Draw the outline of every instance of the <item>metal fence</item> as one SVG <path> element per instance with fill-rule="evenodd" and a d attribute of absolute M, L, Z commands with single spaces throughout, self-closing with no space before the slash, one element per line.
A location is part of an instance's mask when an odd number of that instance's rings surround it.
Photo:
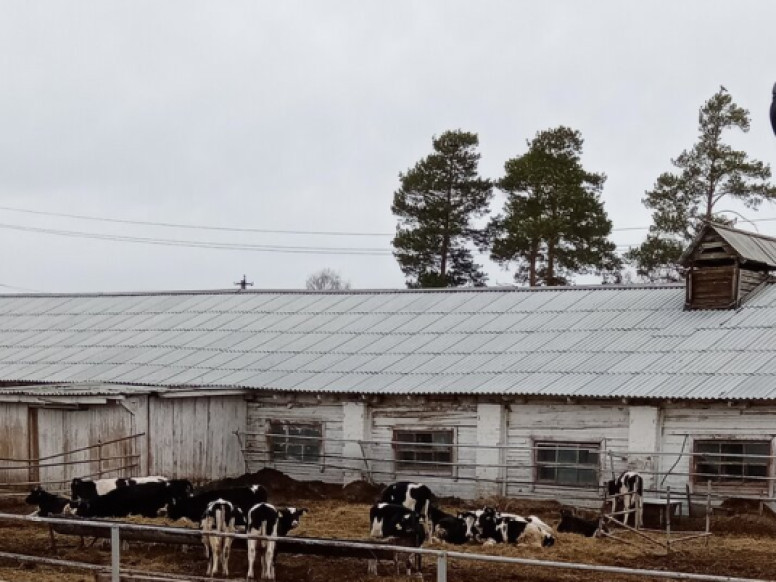
<path fill-rule="evenodd" d="M 446 479 L 456 483 L 491 483 L 503 496 L 539 498 L 535 491 L 572 490 L 592 498 L 602 496 L 606 480 L 617 476 L 635 462 L 651 459 L 650 466 L 636 468 L 645 480 L 645 493 L 663 498 L 668 483 L 673 483 L 675 492 L 686 484 L 688 494 L 697 486 L 706 497 L 708 482 L 712 483 L 711 498 L 717 500 L 732 497 L 762 502 L 776 502 L 775 483 L 776 455 L 698 452 L 683 450 L 672 452 L 629 450 L 601 447 L 574 446 L 575 450 L 585 451 L 595 455 L 595 483 L 564 483 L 543 481 L 537 478 L 538 465 L 555 469 L 579 469 L 580 463 L 554 462 L 537 462 L 537 453 L 547 447 L 532 445 L 500 445 L 412 443 L 413 448 L 434 451 L 447 450 L 452 452 L 450 461 L 416 459 L 397 463 L 397 449 L 407 445 L 404 441 L 361 440 L 295 435 L 291 436 L 252 432 L 238 432 L 247 471 L 258 466 L 271 466 L 292 474 L 301 472 L 299 468 L 307 468 L 309 473 L 335 471 L 361 473 L 364 479 L 374 482 L 385 482 L 410 476 L 415 479 Z M 319 451 L 313 458 L 279 458 L 273 451 L 272 440 L 275 436 L 288 440 L 319 443 Z M 462 462 L 458 450 L 498 450 L 500 461 L 495 463 L 473 462 L 470 458 Z M 767 466 L 766 474 L 742 474 L 741 467 L 754 461 Z M 510 454 L 530 459 L 527 465 L 506 461 Z M 266 439 L 266 444 L 258 448 L 246 446 L 251 439 Z M 695 468 L 714 464 L 722 470 L 710 473 Z M 358 454 L 345 454 L 345 450 L 358 451 Z M 679 465 L 687 465 L 687 470 L 679 469 Z M 519 487 L 525 491 L 514 492 Z M 407 470 L 409 464 L 415 470 Z"/>
<path fill-rule="evenodd" d="M 497 556 L 423 548 L 413 548 L 332 539 L 328 540 L 294 537 L 294 543 L 320 547 L 320 555 L 327 555 L 327 548 L 349 548 L 353 550 L 392 551 L 402 554 L 418 554 L 436 559 L 436 582 L 447 582 L 450 561 L 469 561 L 519 565 L 541 568 L 626 575 L 635 577 L 653 579 L 692 580 L 700 582 L 773 582 L 774 579 L 758 579 L 622 567 Z M 122 569 L 120 551 L 122 531 L 141 531 L 182 534 L 198 538 L 202 535 L 199 530 L 183 528 L 161 527 L 117 522 L 79 520 L 78 524 L 85 526 L 110 529 L 111 556 L 110 565 L 103 565 L 18 554 L 0 552 L 0 558 L 80 569 L 109 574 L 111 582 L 120 582 L 121 575 L 137 575 L 148 580 L 179 580 L 184 578 L 157 572 L 141 572 L 137 570 Z M 63 518 L 47 518 L 0 513 L 0 520 L 8 520 L 39 523 L 72 525 L 74 520 Z M 209 532 L 208 535 L 241 539 L 256 539 L 281 542 L 284 538 L 234 533 Z M 187 575 L 184 580 L 211 580 L 211 578 Z"/>
<path fill-rule="evenodd" d="M 14 458 L 0 457 L 0 472 L 27 472 L 27 480 L 13 480 L 5 482 L 0 482 L 0 488 L 13 487 L 29 487 L 39 485 L 45 485 L 53 490 L 59 490 L 69 483 L 70 479 L 40 479 L 40 469 L 87 465 L 86 471 L 78 476 L 84 477 L 101 478 L 109 474 L 130 475 L 139 467 L 140 454 L 132 452 L 120 455 L 104 455 L 103 448 L 131 441 L 135 450 L 135 440 L 143 437 L 146 433 L 138 433 L 128 436 L 99 442 L 87 446 L 76 448 L 37 458 Z M 92 451 L 96 451 L 96 456 L 83 459 L 67 460 L 71 456 Z M 92 464 L 96 464 L 96 471 L 91 468 Z M 118 466 L 112 466 L 115 461 L 119 461 Z"/>

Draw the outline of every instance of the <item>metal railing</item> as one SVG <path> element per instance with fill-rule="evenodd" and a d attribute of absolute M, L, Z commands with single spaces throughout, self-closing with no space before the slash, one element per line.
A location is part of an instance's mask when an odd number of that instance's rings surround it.
<path fill-rule="evenodd" d="M 574 490 L 600 497 L 608 474 L 615 475 L 628 468 L 630 461 L 638 459 L 666 459 L 674 464 L 663 470 L 656 461 L 652 467 L 638 469 L 645 479 L 645 492 L 660 496 L 665 494 L 665 487 L 659 486 L 672 477 L 675 485 L 681 480 L 690 486 L 705 486 L 709 480 L 716 487 L 738 487 L 745 482 L 751 490 L 738 490 L 734 497 L 762 502 L 776 502 L 776 455 L 698 452 L 681 450 L 672 452 L 616 449 L 607 448 L 605 441 L 601 447 L 572 446 L 574 450 L 595 453 L 598 459 L 591 464 L 538 461 L 537 452 L 548 450 L 546 445 L 487 445 L 456 443 L 421 443 L 390 440 L 365 440 L 241 431 L 237 433 L 248 471 L 250 464 L 285 467 L 291 472 L 298 467 L 317 467 L 321 473 L 329 470 L 359 472 L 368 480 L 391 480 L 404 476 L 420 479 L 449 479 L 456 482 L 470 482 L 499 484 L 503 495 L 536 497 L 533 490 Z M 565 483 L 542 480 L 537 477 L 539 467 L 558 469 L 594 469 L 597 476 L 596 483 Z M 280 458 L 273 453 L 272 438 L 278 438 L 290 442 L 320 442 L 318 455 L 312 459 Z M 396 451 L 410 445 L 414 450 L 451 451 L 451 461 L 414 459 L 410 461 L 396 459 Z M 735 465 L 739 461 L 752 460 L 767 464 L 767 475 L 731 473 L 721 472 L 724 467 Z M 503 458 L 498 462 L 475 462 L 471 459 L 459 460 L 458 450 L 498 450 Z M 694 469 L 697 461 L 719 465 L 721 471 L 712 473 Z M 528 458 L 528 465 L 507 461 L 503 457 L 511 451 Z M 729 492 L 711 491 L 713 500 L 731 497 Z M 350 444 L 361 454 L 344 454 L 346 444 Z M 677 470 L 678 461 L 686 460 L 687 470 Z M 528 493 L 508 491 L 519 487 L 529 489 Z M 481 469 L 489 469 L 498 476 L 488 476 Z M 763 490 L 758 494 L 750 494 L 755 487 Z M 560 448 L 568 442 L 552 443 Z M 251 448 L 251 440 L 258 445 Z M 413 465 L 417 470 L 406 470 Z"/>
<path fill-rule="evenodd" d="M 378 544 L 333 539 L 329 540 L 294 537 L 294 543 L 320 547 L 324 556 L 326 548 L 346 548 L 376 551 L 391 551 L 401 554 L 416 554 L 436 557 L 436 582 L 447 582 L 448 567 L 451 560 L 512 564 L 542 568 L 615 574 L 654 579 L 694 580 L 700 582 L 773 582 L 774 579 L 759 579 L 623 567 L 487 555 L 474 553 Z M 119 582 L 122 573 L 129 573 L 122 570 L 120 562 L 121 530 L 148 531 L 181 534 L 199 537 L 203 534 L 197 529 L 164 527 L 125 523 L 88 520 L 78 520 L 79 525 L 110 529 L 111 559 L 110 566 L 0 552 L 0 557 L 25 561 L 110 573 L 111 582 Z M 58 518 L 47 518 L 0 513 L 0 520 L 10 520 L 50 524 L 73 524 L 74 519 Z M 207 532 L 209 536 L 229 537 L 235 539 L 255 539 L 280 542 L 285 538 L 236 533 Z M 204 577 L 186 576 L 186 580 L 209 580 Z M 144 572 L 150 576 L 162 574 L 160 579 L 165 579 L 163 573 Z"/>

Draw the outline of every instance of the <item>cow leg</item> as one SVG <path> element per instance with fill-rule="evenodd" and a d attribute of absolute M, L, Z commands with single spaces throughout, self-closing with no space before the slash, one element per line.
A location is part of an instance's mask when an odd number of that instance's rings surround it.
<path fill-rule="evenodd" d="M 257 550 L 257 548 L 259 541 L 256 539 L 248 539 L 247 543 L 248 549 L 249 566 L 248 570 L 247 579 L 250 582 L 254 581 L 255 579 L 254 569 Z M 262 563 L 262 570 L 263 568 L 263 561 Z"/>
<path fill-rule="evenodd" d="M 377 560 L 375 559 L 371 559 L 369 560 L 368 561 L 368 575 L 372 575 L 376 576 L 378 572 L 377 571 Z"/>
<path fill-rule="evenodd" d="M 643 528 L 643 499 L 641 495 L 636 495 L 636 529 Z"/>
<path fill-rule="evenodd" d="M 231 538 L 223 538 L 222 557 L 222 569 L 225 576 L 229 576 L 229 570 L 228 566 L 230 554 L 231 547 L 233 539 Z"/>

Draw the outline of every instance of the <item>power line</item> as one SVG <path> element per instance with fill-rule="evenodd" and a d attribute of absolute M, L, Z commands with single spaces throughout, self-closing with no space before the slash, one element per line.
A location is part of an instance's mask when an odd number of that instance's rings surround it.
<path fill-rule="evenodd" d="M 223 243 L 212 241 L 185 240 L 128 236 L 112 234 L 106 234 L 33 227 L 0 223 L 0 229 L 11 230 L 68 237 L 154 245 L 221 250 L 230 250 L 262 252 L 310 254 L 384 256 L 392 256 L 392 251 L 381 248 L 288 246 L 278 245 L 264 245 L 241 243 Z"/>
<path fill-rule="evenodd" d="M 28 288 L 12 285 L 0 283 L 0 287 L 18 291 L 27 292 L 39 293 L 43 293 L 44 292 L 39 290 Z"/>
<path fill-rule="evenodd" d="M 205 225 L 120 219 L 109 217 L 99 217 L 86 215 L 43 211 L 0 206 L 0 210 L 11 212 L 48 216 L 62 217 L 82 220 L 126 224 L 197 230 L 205 230 L 229 232 L 239 232 L 273 234 L 330 236 L 394 236 L 396 233 L 374 233 L 339 231 L 324 231 L 290 230 L 232 227 L 224 227 Z"/>

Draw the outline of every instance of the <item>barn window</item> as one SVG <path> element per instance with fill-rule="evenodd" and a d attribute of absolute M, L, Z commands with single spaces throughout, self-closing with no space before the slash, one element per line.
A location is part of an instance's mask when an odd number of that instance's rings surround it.
<path fill-rule="evenodd" d="M 599 480 L 598 476 L 599 464 L 599 444 L 592 443 L 535 442 L 535 454 L 536 478 L 537 482 L 560 485 L 597 485 Z"/>
<path fill-rule="evenodd" d="M 454 430 L 395 430 L 394 435 L 394 450 L 396 471 L 411 471 L 419 474 L 428 473 L 449 475 L 453 473 L 453 461 L 454 457 L 453 448 Z"/>
<path fill-rule="evenodd" d="M 694 442 L 694 481 L 702 483 L 709 481 L 720 484 L 734 484 L 749 483 L 765 485 L 768 476 L 771 451 L 771 441 L 748 441 L 700 440 Z"/>
<path fill-rule="evenodd" d="M 270 421 L 267 435 L 272 461 L 293 461 L 313 463 L 320 461 L 322 449 L 322 424 L 318 422 L 308 423 L 303 423 L 279 421 Z"/>

